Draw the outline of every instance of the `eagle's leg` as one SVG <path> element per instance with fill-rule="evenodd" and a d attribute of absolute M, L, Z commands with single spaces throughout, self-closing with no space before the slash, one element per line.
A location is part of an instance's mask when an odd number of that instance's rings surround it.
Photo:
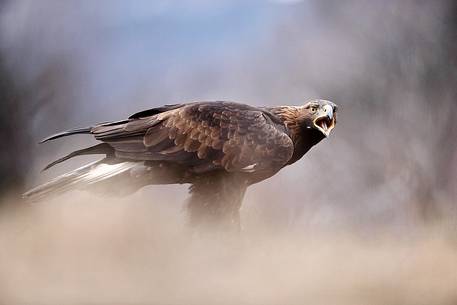
<path fill-rule="evenodd" d="M 190 188 L 190 197 L 187 204 L 189 222 L 192 227 L 210 226 L 219 228 L 225 230 L 236 231 L 240 231 L 240 208 L 247 186 L 246 182 L 242 176 L 224 173 L 215 173 L 215 174 L 197 178 Z"/>

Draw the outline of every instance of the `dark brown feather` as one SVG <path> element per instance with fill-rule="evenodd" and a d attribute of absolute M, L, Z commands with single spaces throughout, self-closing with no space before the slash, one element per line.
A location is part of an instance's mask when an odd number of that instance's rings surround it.
<path fill-rule="evenodd" d="M 136 160 L 165 160 L 179 163 L 187 166 L 191 172 L 194 168 L 223 169 L 229 172 L 242 172 L 247 167 L 251 166 L 260 171 L 268 170 L 277 171 L 289 160 L 293 152 L 293 143 L 286 131 L 285 126 L 278 120 L 274 121 L 270 118 L 274 115 L 261 109 L 242 104 L 230 102 L 199 102 L 175 106 L 169 110 L 144 112 L 118 124 L 96 126 L 91 130 L 97 139 L 109 143 L 116 151 L 116 156 Z M 220 153 L 208 154 L 210 149 Z M 149 112 L 153 116 L 144 116 Z"/>

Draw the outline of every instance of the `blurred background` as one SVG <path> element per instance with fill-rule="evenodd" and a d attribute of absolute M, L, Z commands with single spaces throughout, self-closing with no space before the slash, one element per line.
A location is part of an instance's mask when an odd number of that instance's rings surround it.
<path fill-rule="evenodd" d="M 24 295 L 22 301 L 38 300 L 42 303 L 112 300 L 101 283 L 111 277 L 100 275 L 91 280 L 64 264 L 69 258 L 86 257 L 81 270 L 92 270 L 93 266 L 121 251 L 129 262 L 136 260 L 136 252 L 157 253 L 140 245 L 156 241 L 170 240 L 151 233 L 157 229 L 179 237 L 174 228 L 182 226 L 185 217 L 181 211 L 187 190 L 184 186 L 148 187 L 128 198 L 107 200 L 76 192 L 55 200 L 30 206 L 17 199 L 21 191 L 91 160 L 79 158 L 45 173 L 39 172 L 47 163 L 79 147 L 93 143 L 91 137 L 77 136 L 40 146 L 36 144 L 41 138 L 58 131 L 124 118 L 137 111 L 162 105 L 197 100 L 233 100 L 256 105 L 299 105 L 312 98 L 327 98 L 340 106 L 337 126 L 332 135 L 312 149 L 303 159 L 272 178 L 249 189 L 242 212 L 246 232 L 282 232 L 299 235 L 330 234 L 331 238 L 316 243 L 319 250 L 333 244 L 335 232 L 376 240 L 385 235 L 400 237 L 421 235 L 430 226 L 443 228 L 454 237 L 457 224 L 457 124 L 453 117 L 457 112 L 457 6 L 455 1 L 355 1 L 272 0 L 268 1 L 213 1 L 207 0 L 105 1 L 2 0 L 0 4 L 0 193 L 3 205 L 0 221 L 0 239 L 6 271 L 0 273 L 4 296 L 11 303 L 19 299 L 16 284 L 24 281 L 35 287 L 41 280 L 41 289 Z M 433 252 L 435 241 L 405 253 L 389 246 L 379 253 L 398 255 L 389 266 L 394 270 L 414 253 Z M 445 257 L 442 269 L 450 273 L 457 264 L 454 241 L 438 247 Z M 378 263 L 364 245 L 343 243 L 374 265 Z M 117 276 L 135 274 L 118 256 L 106 269 L 117 268 Z M 446 295 L 440 304 L 457 301 L 453 286 L 448 292 L 437 289 L 431 299 Z M 392 294 L 392 300 L 410 304 L 439 304 Z M 402 283 L 414 276 L 407 272 L 401 277 L 383 277 L 386 283 L 394 278 Z M 76 292 L 95 285 L 101 289 L 82 294 L 93 298 L 84 299 Z M 133 288 L 120 295 L 150 297 Z M 349 267 L 348 273 L 365 284 L 367 279 Z M 106 256 L 84 256 L 85 251 L 101 251 Z M 377 288 L 376 271 L 368 271 L 367 275 Z M 53 283 L 68 283 L 58 291 L 49 288 Z M 457 276 L 456 271 L 443 281 L 450 285 Z M 435 259 L 427 256 L 425 260 L 432 270 Z M 402 292 L 420 288 L 400 285 Z M 328 296 L 316 287 L 315 296 Z M 340 295 L 352 291 L 338 286 Z M 435 287 L 433 280 L 419 287 Z M 260 293 L 251 299 L 253 303 L 262 299 Z M 127 296 L 124 303 L 139 301 Z M 44 273 L 55 276 L 42 281 Z M 329 252 L 337 252 L 343 248 L 338 246 Z M 89 280 L 90 285 L 75 285 Z M 6 263 L 16 256 L 16 263 Z"/>

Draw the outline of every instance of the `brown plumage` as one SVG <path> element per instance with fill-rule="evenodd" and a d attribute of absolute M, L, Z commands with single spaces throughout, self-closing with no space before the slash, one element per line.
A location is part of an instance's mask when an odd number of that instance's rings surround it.
<path fill-rule="evenodd" d="M 92 127 L 72 130 L 54 135 L 42 141 L 44 142 L 72 134 L 90 134 L 103 143 L 77 151 L 50 164 L 46 169 L 72 157 L 85 154 L 105 154 L 106 158 L 57 178 L 24 194 L 25 197 L 38 198 L 51 193 L 58 193 L 71 188 L 96 189 L 112 194 L 127 193 L 149 184 L 191 183 L 188 207 L 191 223 L 196 224 L 214 222 L 226 224 L 239 223 L 239 210 L 243 196 L 248 186 L 272 176 L 285 166 L 293 163 L 299 159 L 314 145 L 330 134 L 336 122 L 336 105 L 326 100 L 313 100 L 302 106 L 256 107 L 233 102 L 196 102 L 185 104 L 169 105 L 140 112 L 122 121 L 98 124 Z"/>

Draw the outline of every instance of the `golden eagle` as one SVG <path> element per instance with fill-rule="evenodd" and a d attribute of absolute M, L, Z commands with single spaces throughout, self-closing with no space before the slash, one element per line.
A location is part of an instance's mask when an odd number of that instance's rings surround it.
<path fill-rule="evenodd" d="M 271 177 L 282 168 L 297 161 L 313 146 L 329 135 L 336 123 L 337 106 L 328 100 L 312 100 L 301 106 L 255 107 L 240 103 L 224 101 L 202 101 L 183 104 L 168 105 L 139 112 L 125 120 L 98 124 L 90 127 L 66 131 L 46 138 L 41 143 L 62 137 L 77 134 L 90 134 L 103 143 L 76 151 L 49 164 L 45 169 L 76 156 L 92 154 L 106 154 L 105 158 L 58 177 L 25 193 L 23 197 L 37 199 L 52 193 L 60 193 L 69 189 L 91 189 L 119 195 L 133 192 L 146 185 L 157 184 L 190 184 L 190 196 L 187 206 L 191 224 L 214 222 L 230 224 L 239 223 L 239 211 L 244 194 L 248 186 Z"/>

